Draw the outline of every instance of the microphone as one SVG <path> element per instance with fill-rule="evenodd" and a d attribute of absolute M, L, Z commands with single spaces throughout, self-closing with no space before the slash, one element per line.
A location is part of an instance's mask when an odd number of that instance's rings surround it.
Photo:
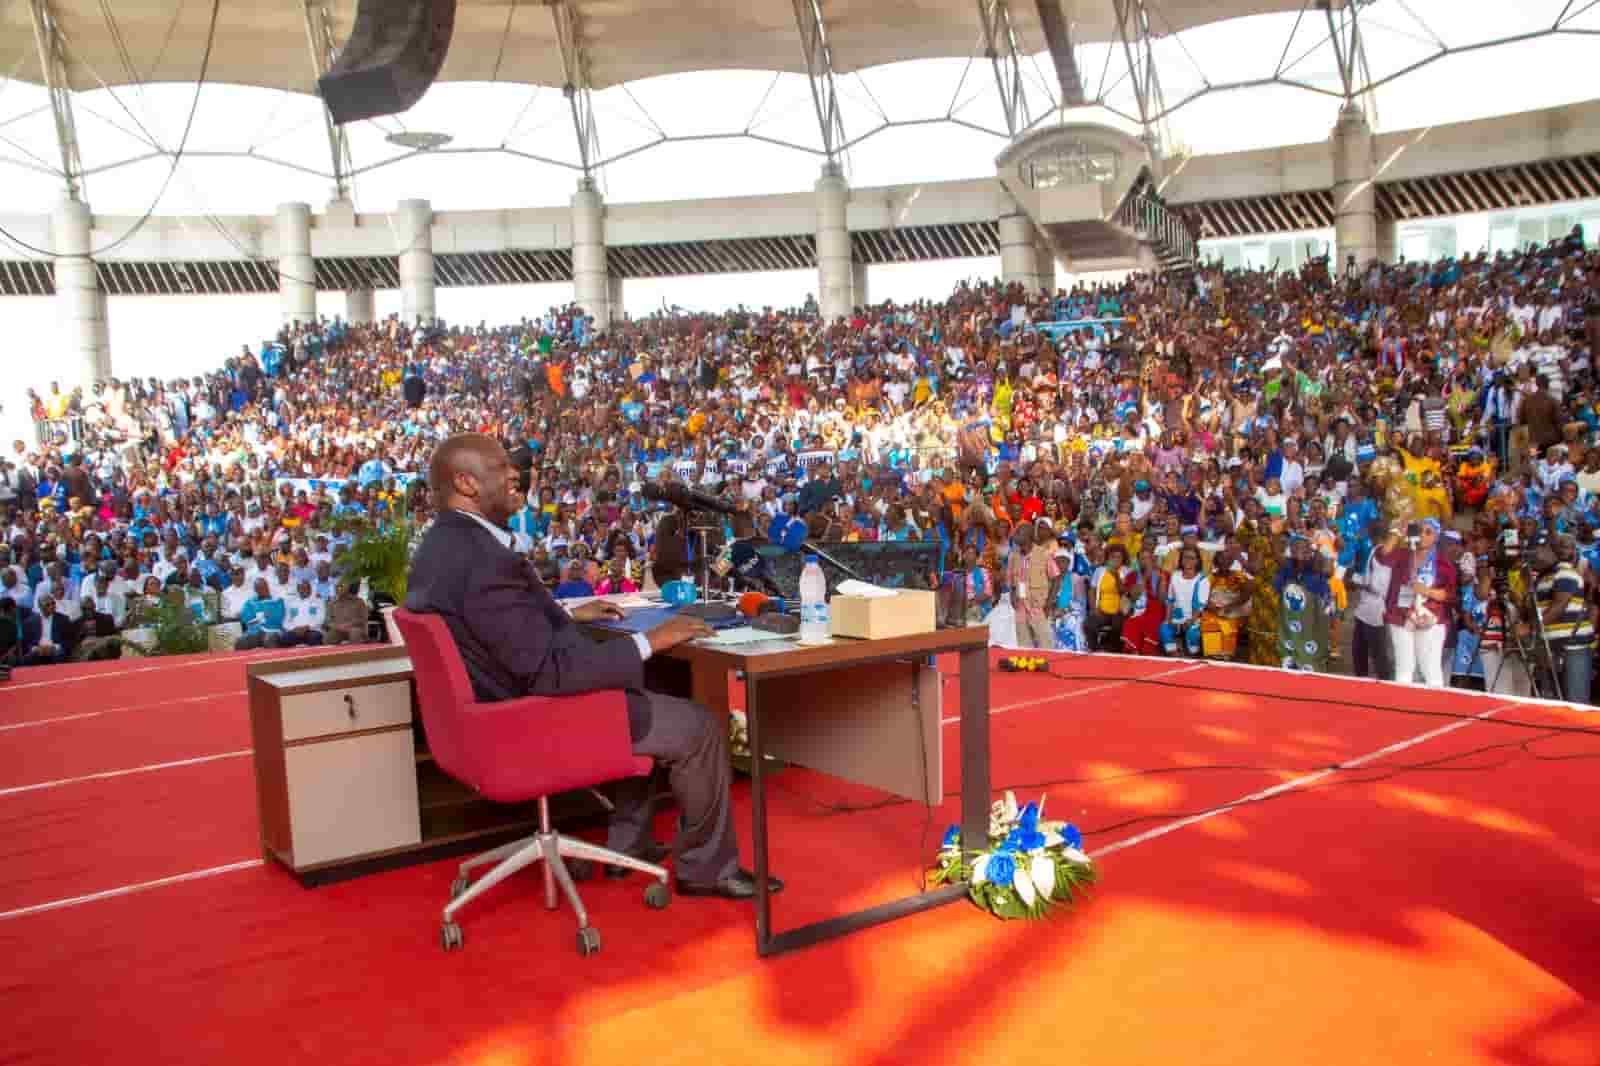
<path fill-rule="evenodd" d="M 701 510 L 730 515 L 737 512 L 735 505 L 721 499 L 686 487 L 676 483 L 662 485 L 649 481 L 642 487 L 642 494 L 646 499 L 668 503 L 686 510 Z"/>

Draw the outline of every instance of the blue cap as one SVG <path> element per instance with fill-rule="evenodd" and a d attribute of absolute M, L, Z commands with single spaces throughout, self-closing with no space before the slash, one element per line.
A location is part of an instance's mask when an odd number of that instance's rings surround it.
<path fill-rule="evenodd" d="M 806 565 L 818 564 L 818 556 L 814 554 L 807 554 L 805 557 L 805 561 Z"/>

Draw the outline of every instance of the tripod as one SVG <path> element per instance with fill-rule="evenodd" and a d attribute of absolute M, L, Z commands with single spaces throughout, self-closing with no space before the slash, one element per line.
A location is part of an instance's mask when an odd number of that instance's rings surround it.
<path fill-rule="evenodd" d="M 1562 701 L 1562 665 L 1550 643 L 1542 615 L 1538 608 L 1533 584 L 1527 581 L 1528 571 L 1523 567 L 1525 587 L 1529 610 L 1534 620 L 1534 635 L 1530 638 L 1524 635 L 1509 597 L 1503 593 L 1507 606 L 1506 643 L 1495 676 L 1488 681 L 1487 692 L 1494 693 L 1507 663 L 1514 655 L 1520 660 L 1529 680 L 1533 697 Z"/>

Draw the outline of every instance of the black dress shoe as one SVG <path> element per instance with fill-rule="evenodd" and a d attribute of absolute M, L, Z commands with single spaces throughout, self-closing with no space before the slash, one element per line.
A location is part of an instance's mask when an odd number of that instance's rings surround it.
<path fill-rule="evenodd" d="M 633 855 L 643 861 L 658 864 L 670 854 L 670 848 L 666 845 L 657 842 L 653 842 L 641 852 Z M 613 879 L 620 879 L 625 878 L 635 871 L 625 867 L 610 865 L 605 865 L 605 877 Z"/>
<path fill-rule="evenodd" d="M 712 896 L 738 900 L 751 899 L 756 893 L 755 874 L 741 867 L 734 873 L 714 883 L 700 884 L 679 880 L 676 887 L 678 894 L 688 896 Z M 782 891 L 783 881 L 769 874 L 767 880 L 769 895 Z"/>

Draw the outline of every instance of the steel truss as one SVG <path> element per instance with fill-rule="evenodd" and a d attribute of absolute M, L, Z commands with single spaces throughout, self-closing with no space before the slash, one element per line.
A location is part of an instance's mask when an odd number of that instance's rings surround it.
<path fill-rule="evenodd" d="M 835 171 L 839 165 L 838 157 L 846 142 L 835 82 L 832 53 L 826 25 L 818 0 L 793 0 L 796 21 L 821 138 L 826 167 Z"/>
<path fill-rule="evenodd" d="M 338 50 L 333 33 L 326 0 L 304 0 L 304 17 L 311 57 L 314 82 L 326 73 L 336 59 Z M 350 200 L 350 178 L 355 168 L 345 128 L 335 122 L 325 103 L 321 109 L 328 139 L 335 199 Z"/>
<path fill-rule="evenodd" d="M 67 74 L 66 55 L 60 28 L 47 0 L 29 0 L 29 7 L 40 64 L 45 76 L 61 159 L 61 173 L 69 200 L 82 200 L 85 192 L 83 167 Z"/>
<path fill-rule="evenodd" d="M 977 5 L 982 30 L 984 51 L 992 66 L 1009 135 L 1013 137 L 1031 125 L 1030 110 L 1026 93 L 1022 64 L 1023 58 L 1019 53 L 1017 36 L 1011 19 L 1008 0 L 978 0 Z"/>
<path fill-rule="evenodd" d="M 581 19 L 572 0 L 554 0 L 550 7 L 561 50 L 565 77 L 562 92 L 569 105 L 579 152 L 581 172 L 584 180 L 593 180 L 594 172 L 606 163 L 601 157 L 593 106 L 589 59 L 583 40 Z"/>

